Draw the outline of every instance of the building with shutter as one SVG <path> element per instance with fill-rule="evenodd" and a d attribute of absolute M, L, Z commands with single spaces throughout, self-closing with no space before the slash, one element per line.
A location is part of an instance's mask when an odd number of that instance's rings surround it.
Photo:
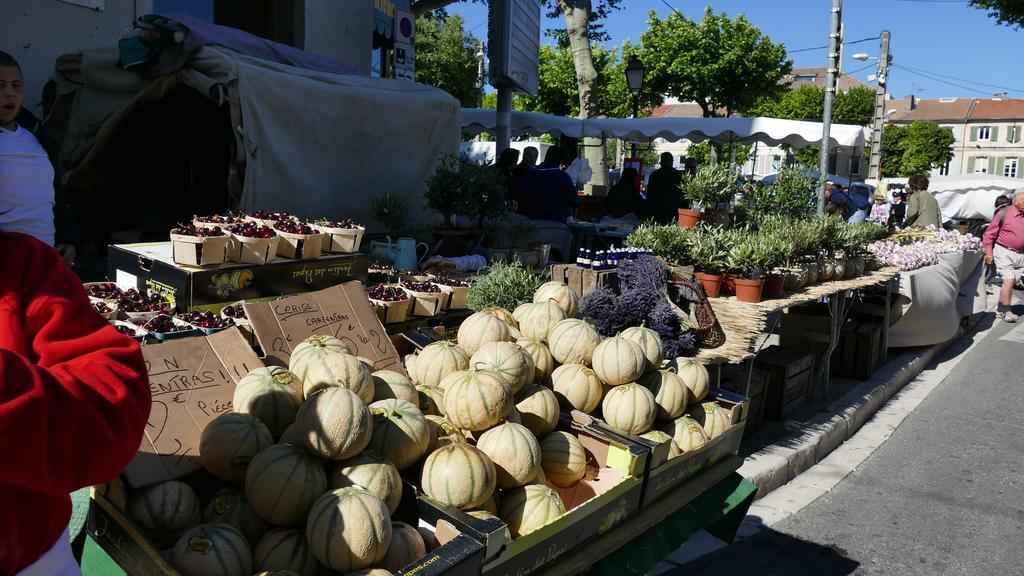
<path fill-rule="evenodd" d="M 955 138 L 954 156 L 950 162 L 932 170 L 932 176 L 985 173 L 1024 179 L 1024 99 L 1014 99 L 999 97 L 985 99 L 963 98 L 948 98 L 917 100 L 911 98 L 889 103 L 889 122 L 897 124 L 908 124 L 914 121 L 932 121 L 952 130 Z"/>

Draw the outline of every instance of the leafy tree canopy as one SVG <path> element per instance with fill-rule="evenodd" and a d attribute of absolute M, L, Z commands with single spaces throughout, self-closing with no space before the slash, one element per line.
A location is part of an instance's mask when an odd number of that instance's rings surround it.
<path fill-rule="evenodd" d="M 1020 0 L 971 0 L 970 4 L 976 8 L 986 10 L 991 17 L 996 18 L 999 24 L 1019 28 L 1024 27 L 1024 3 Z"/>
<path fill-rule="evenodd" d="M 908 125 L 890 124 L 886 125 L 883 131 L 882 148 L 882 172 L 884 177 L 902 177 L 926 172 L 947 162 L 952 159 L 955 139 L 951 129 L 940 127 L 936 122 L 916 121 Z"/>
<path fill-rule="evenodd" d="M 478 72 L 478 63 L 476 54 L 480 41 L 465 31 L 463 18 L 459 15 L 450 16 L 442 12 L 433 12 L 417 18 L 416 63 L 415 77 L 417 81 L 443 89 L 459 100 L 463 107 L 477 107 L 482 88 L 477 86 Z"/>

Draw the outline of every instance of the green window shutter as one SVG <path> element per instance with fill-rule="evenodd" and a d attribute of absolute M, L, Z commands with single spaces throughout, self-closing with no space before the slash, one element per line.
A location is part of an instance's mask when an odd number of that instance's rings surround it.
<path fill-rule="evenodd" d="M 988 162 L 988 173 L 991 174 L 995 174 L 996 157 L 989 157 Z"/>
<path fill-rule="evenodd" d="M 1005 157 L 999 157 L 994 160 L 996 160 L 995 171 L 994 169 L 993 174 L 997 175 L 1002 176 L 1005 163 Z"/>
<path fill-rule="evenodd" d="M 1011 137 L 1009 140 L 1010 143 L 1017 143 L 1021 141 L 1021 126 L 1015 126 L 1010 129 L 1011 131 Z"/>
<path fill-rule="evenodd" d="M 977 141 L 978 135 L 978 127 L 972 127 L 970 131 L 970 141 L 975 142 L 973 141 Z"/>
<path fill-rule="evenodd" d="M 990 140 L 995 143 L 998 139 L 998 127 L 994 125 L 991 129 L 991 136 Z"/>
<path fill-rule="evenodd" d="M 967 169 L 967 173 L 972 173 L 974 172 L 975 162 L 975 157 L 970 157 L 969 159 L 968 157 Z"/>

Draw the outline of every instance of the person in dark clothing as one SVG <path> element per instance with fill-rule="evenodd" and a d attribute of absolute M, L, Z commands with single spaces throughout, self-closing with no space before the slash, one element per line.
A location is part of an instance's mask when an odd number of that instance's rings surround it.
<path fill-rule="evenodd" d="M 893 200 L 891 206 L 889 222 L 889 227 L 902 227 L 906 213 L 905 193 L 901 191 L 897 191 L 893 193 Z"/>
<path fill-rule="evenodd" d="M 513 209 L 516 209 L 521 200 L 524 177 L 527 172 L 535 167 L 538 156 L 538 149 L 532 145 L 524 149 L 521 156 L 521 161 L 510 170 L 508 185 L 509 199 L 512 203 Z"/>
<path fill-rule="evenodd" d="M 512 204 L 514 200 L 514 191 L 512 187 L 513 181 L 513 171 L 516 167 L 519 159 L 519 151 L 513 148 L 506 148 L 499 156 L 497 160 L 493 165 L 494 169 L 501 174 L 505 183 L 505 200 L 507 204 Z"/>
<path fill-rule="evenodd" d="M 570 209 L 578 203 L 578 196 L 571 178 L 562 168 L 565 157 L 564 152 L 559 146 L 552 146 L 546 153 L 544 162 L 524 175 L 518 208 L 518 212 L 531 219 L 552 221 L 566 223 Z"/>
<path fill-rule="evenodd" d="M 659 224 L 670 224 L 676 221 L 682 197 L 681 190 L 682 172 L 674 168 L 674 160 L 672 154 L 668 152 L 663 152 L 660 158 L 660 167 L 649 176 L 647 186 L 647 213 Z"/>
<path fill-rule="evenodd" d="M 644 202 L 636 185 L 638 171 L 633 168 L 624 168 L 617 184 L 610 189 L 606 202 L 606 210 L 608 215 L 614 218 L 620 218 L 632 214 L 642 218 L 644 213 Z"/>

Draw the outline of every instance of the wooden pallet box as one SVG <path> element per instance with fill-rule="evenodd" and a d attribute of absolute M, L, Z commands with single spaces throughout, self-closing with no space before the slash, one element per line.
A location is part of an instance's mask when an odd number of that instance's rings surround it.
<path fill-rule="evenodd" d="M 852 323 L 844 326 L 839 348 L 841 361 L 840 366 L 834 370 L 837 375 L 855 378 L 861 380 L 868 380 L 878 369 L 882 362 L 881 340 L 882 336 L 882 327 L 875 323 Z"/>
<path fill-rule="evenodd" d="M 815 356 L 811 353 L 787 349 L 777 346 L 770 346 L 760 353 L 755 362 L 756 367 L 767 372 L 768 378 L 764 401 L 763 418 L 773 420 L 781 420 L 806 403 L 810 397 L 814 375 Z"/>
<path fill-rule="evenodd" d="M 744 436 L 749 436 L 759 429 L 762 425 L 769 374 L 765 369 L 753 368 L 750 377 L 749 390 L 744 377 L 745 371 L 738 366 L 729 365 L 723 369 L 721 381 L 719 385 L 721 388 L 741 395 L 748 394 L 749 406 L 744 433 Z"/>
<path fill-rule="evenodd" d="M 552 266 L 552 280 L 562 282 L 574 290 L 579 298 L 606 286 L 617 287 L 617 276 L 614 270 L 597 271 L 592 269 L 579 267 L 574 264 L 560 264 Z"/>

